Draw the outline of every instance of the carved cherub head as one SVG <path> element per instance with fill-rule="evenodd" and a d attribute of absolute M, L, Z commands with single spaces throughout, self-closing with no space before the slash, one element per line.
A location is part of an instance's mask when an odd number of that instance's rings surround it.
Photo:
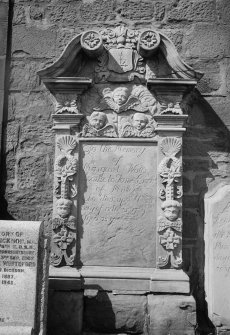
<path fill-rule="evenodd" d="M 57 213 L 61 218 L 65 218 L 69 215 L 70 215 L 72 205 L 72 201 L 71 200 L 60 198 L 62 199 L 57 200 L 56 206 L 57 208 Z"/>
<path fill-rule="evenodd" d="M 142 113 L 135 113 L 133 117 L 133 125 L 136 129 L 140 131 L 141 130 L 145 128 L 148 122 L 148 119 L 146 115 Z"/>
<path fill-rule="evenodd" d="M 90 117 L 89 122 L 91 126 L 98 130 L 104 127 L 107 122 L 107 118 L 105 113 L 101 112 L 96 112 L 96 111 L 92 113 Z"/>
<path fill-rule="evenodd" d="M 128 88 L 124 87 L 119 87 L 115 89 L 112 94 L 112 97 L 115 103 L 120 106 L 121 105 L 122 105 L 127 101 L 128 97 Z"/>
<path fill-rule="evenodd" d="M 175 221 L 178 217 L 180 212 L 181 206 L 181 205 L 178 201 L 174 200 L 167 200 L 162 203 L 161 207 L 164 212 L 164 214 L 167 219 L 171 221 Z"/>

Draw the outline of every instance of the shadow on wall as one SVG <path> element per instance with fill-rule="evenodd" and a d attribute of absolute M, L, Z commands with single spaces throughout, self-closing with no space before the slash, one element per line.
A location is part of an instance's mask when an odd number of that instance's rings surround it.
<path fill-rule="evenodd" d="M 202 96 L 196 90 L 194 103 L 189 113 L 189 117 L 187 126 L 187 130 L 184 136 L 183 149 L 183 158 L 184 162 L 183 173 L 183 185 L 184 189 L 183 206 L 183 248 L 184 270 L 189 274 L 190 278 L 192 293 L 196 301 L 197 307 L 198 335 L 215 334 L 215 328 L 208 316 L 208 307 L 205 300 L 204 273 L 205 258 L 204 229 L 204 215 L 203 211 L 204 195 L 208 190 L 212 190 L 216 185 L 225 181 L 230 180 L 230 135 L 229 131 L 212 108 Z"/>
<path fill-rule="evenodd" d="M 101 289 L 98 285 L 91 285 L 88 290 L 86 284 L 84 296 L 82 291 L 71 291 L 49 290 L 48 309 L 48 320 L 47 331 L 48 335 L 67 335 L 80 334 L 82 328 L 85 333 L 111 333 L 111 330 L 116 330 L 115 315 L 109 294 Z M 83 319 L 83 325 L 82 322 L 82 317 Z"/>

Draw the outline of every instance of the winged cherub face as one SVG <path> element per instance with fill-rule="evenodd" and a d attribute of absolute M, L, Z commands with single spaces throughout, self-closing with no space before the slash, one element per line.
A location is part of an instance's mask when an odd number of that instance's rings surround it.
<path fill-rule="evenodd" d="M 57 202 L 57 213 L 61 218 L 65 218 L 69 215 L 71 210 L 72 204 L 71 200 L 65 199 L 59 199 Z"/>
<path fill-rule="evenodd" d="M 133 119 L 133 125 L 136 129 L 140 131 L 141 130 L 145 128 L 148 122 L 148 120 L 147 116 L 141 113 L 135 113 Z"/>
<path fill-rule="evenodd" d="M 118 88 L 113 91 L 113 99 L 116 104 L 120 105 L 124 104 L 127 100 L 128 96 L 128 89 L 125 87 L 120 87 Z"/>
<path fill-rule="evenodd" d="M 91 115 L 90 120 L 89 122 L 91 126 L 98 130 L 104 127 L 106 123 L 106 115 L 104 113 L 100 112 L 93 112 Z"/>

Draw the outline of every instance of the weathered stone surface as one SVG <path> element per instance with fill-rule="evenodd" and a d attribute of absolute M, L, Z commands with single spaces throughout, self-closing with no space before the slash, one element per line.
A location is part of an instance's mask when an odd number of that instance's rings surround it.
<path fill-rule="evenodd" d="M 36 90 L 41 90 L 41 88 L 39 78 L 36 73 L 38 69 L 42 68 L 45 64 L 38 61 L 33 61 L 27 60 L 29 61 L 21 60 L 16 60 L 11 62 L 10 84 L 11 90 L 27 91 Z"/>
<path fill-rule="evenodd" d="M 0 308 L 0 330 L 1 334 L 29 334 L 33 332 L 36 334 L 44 334 L 46 326 L 46 314 L 48 286 L 48 248 L 47 241 L 44 237 L 41 222 L 36 222 L 1 221 L 0 228 L 0 266 L 1 280 L 0 291 L 1 295 Z"/>
<path fill-rule="evenodd" d="M 121 17 L 126 18 L 124 19 L 139 20 L 150 20 L 153 18 L 154 14 L 154 9 L 153 2 L 151 1 L 142 2 L 141 7 L 139 2 L 130 0 L 126 0 L 121 3 L 121 9 L 120 13 Z M 159 3 L 158 5 L 158 9 L 159 7 Z"/>
<path fill-rule="evenodd" d="M 4 90 L 4 86 L 5 70 L 5 56 L 0 56 L 0 90 L 2 91 Z"/>
<path fill-rule="evenodd" d="M 47 58 L 54 57 L 56 54 L 55 50 L 56 46 L 56 30 L 51 28 L 48 30 L 43 30 L 32 27 L 28 28 L 23 25 L 15 26 L 14 29 L 12 43 L 12 55 L 15 56 L 19 54 L 23 53 L 27 56 L 36 58 L 43 57 Z"/>
<path fill-rule="evenodd" d="M 15 4 L 14 6 L 13 23 L 14 25 L 19 24 L 24 24 L 25 22 L 25 6 L 21 4 Z"/>
<path fill-rule="evenodd" d="M 229 110 L 230 98 L 226 97 L 207 97 L 206 99 L 213 109 L 217 114 L 224 124 L 230 129 L 230 119 Z"/>
<path fill-rule="evenodd" d="M 9 6 L 7 2 L 6 3 L 2 2 L 1 1 L 0 8 L 0 21 L 8 21 L 8 10 Z"/>
<path fill-rule="evenodd" d="M 156 214 L 156 172 L 157 168 L 156 163 L 156 146 L 146 143 L 145 144 L 111 143 L 102 142 L 98 144 L 89 142 L 83 145 L 82 150 L 83 161 L 81 163 L 81 183 L 79 186 L 81 196 L 79 204 L 81 207 L 81 219 L 79 225 L 84 232 L 81 242 L 81 260 L 86 265 L 107 265 L 146 266 L 153 267 L 155 260 L 155 240 L 153 227 Z"/>
<path fill-rule="evenodd" d="M 154 17 L 156 21 L 162 21 L 164 19 L 166 10 L 166 4 L 160 1 L 158 2 L 159 1 L 155 2 L 154 2 L 153 6 L 154 10 Z"/>
<path fill-rule="evenodd" d="M 187 157 L 184 161 L 184 170 L 187 171 L 207 171 L 209 169 L 210 165 L 210 159 L 208 158 L 204 159 L 203 157 L 198 157 L 191 159 L 187 159 Z"/>
<path fill-rule="evenodd" d="M 83 292 L 67 292 L 56 291 L 50 290 L 49 294 L 48 303 L 47 329 L 48 335 L 64 335 L 71 334 L 80 335 L 82 328 L 83 301 Z"/>
<path fill-rule="evenodd" d="M 229 254 L 230 244 L 230 223 L 229 225 L 230 204 L 229 200 L 230 194 L 230 185 L 224 185 L 217 190 L 211 193 L 206 195 L 204 200 L 205 206 L 205 253 L 206 257 L 205 264 L 205 277 L 206 281 L 205 284 L 208 306 L 208 311 L 210 319 L 218 326 L 222 325 L 230 327 L 230 322 L 229 311 L 230 307 L 229 288 L 230 264 L 230 258 Z"/>
<path fill-rule="evenodd" d="M 1 44 L 0 56 L 2 56 L 6 55 L 7 39 L 7 22 L 0 22 L 0 46 Z"/>
<path fill-rule="evenodd" d="M 168 295 L 154 296 L 156 295 L 148 295 L 148 310 L 150 323 L 149 326 L 149 333 L 152 334 L 163 335 L 167 334 L 174 335 L 195 335 L 196 317 L 196 311 L 194 298 L 190 296 Z"/>
<path fill-rule="evenodd" d="M 227 23 L 228 25 L 230 18 L 230 4 L 228 0 L 218 0 L 216 1 L 218 20 L 222 23 Z"/>
<path fill-rule="evenodd" d="M 13 92 L 9 95 L 8 100 L 8 120 L 15 118 L 26 121 L 27 120 L 37 122 L 43 120 L 45 121 L 50 120 L 51 125 L 51 115 L 54 111 L 54 107 L 50 96 L 46 92 L 42 92 L 38 91 L 39 92 Z"/>
<path fill-rule="evenodd" d="M 218 25 L 218 26 L 210 24 L 202 23 L 198 23 L 187 31 L 184 36 L 184 48 L 186 57 L 197 57 L 211 59 L 216 58 L 220 58 L 224 57 L 229 56 L 230 52 L 229 33 L 229 26 L 225 25 Z"/>
<path fill-rule="evenodd" d="M 189 210 L 185 210 L 183 214 L 183 231 L 184 237 L 189 238 L 195 238 L 197 235 L 197 222 L 196 215 L 193 211 Z"/>
<path fill-rule="evenodd" d="M 86 1 L 81 4 L 80 11 L 81 19 L 85 22 L 100 21 L 113 20 L 116 18 L 116 14 L 114 10 L 115 8 L 115 4 L 114 0 L 95 0 L 91 1 Z"/>
<path fill-rule="evenodd" d="M 204 73 L 204 75 L 198 83 L 197 88 L 199 92 L 205 94 L 213 92 L 217 93 L 218 90 L 218 93 L 220 89 L 223 84 L 223 79 L 221 73 L 220 65 L 218 62 L 210 61 L 198 61 L 191 64 L 195 69 L 200 71 Z"/>
<path fill-rule="evenodd" d="M 176 2 L 169 7 L 168 12 L 168 20 L 171 21 L 182 21 L 186 20 L 191 21 L 214 21 L 216 17 L 215 2 L 211 0 L 196 0 L 192 1 L 180 0 L 182 1 L 178 1 L 178 5 Z"/>
<path fill-rule="evenodd" d="M 147 304 L 147 299 L 145 296 L 131 295 L 114 295 L 110 293 L 102 292 L 98 292 L 97 296 L 92 298 L 84 298 L 84 330 L 99 333 L 116 333 L 118 332 L 123 333 L 142 334 L 146 326 L 147 318 L 146 312 Z"/>
<path fill-rule="evenodd" d="M 46 187 L 52 187 L 52 174 L 50 177 L 49 173 L 52 170 L 47 171 L 47 165 L 46 161 L 49 155 L 43 155 L 37 157 L 31 156 L 23 157 L 17 162 L 18 167 L 18 171 L 17 190 L 23 190 L 28 189 L 36 191 L 42 191 Z"/>

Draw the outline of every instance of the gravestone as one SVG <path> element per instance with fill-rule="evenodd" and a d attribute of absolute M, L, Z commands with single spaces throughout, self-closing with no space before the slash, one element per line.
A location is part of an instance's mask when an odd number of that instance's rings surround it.
<path fill-rule="evenodd" d="M 217 191 L 206 195 L 205 200 L 205 280 L 206 278 L 205 286 L 207 298 L 209 317 L 217 327 L 230 327 L 230 185 L 225 185 L 220 187 Z"/>
<path fill-rule="evenodd" d="M 129 302 L 137 303 L 136 294 L 140 293 L 144 295 L 162 294 L 157 303 L 167 301 L 167 294 L 180 295 L 163 307 L 165 314 L 169 315 L 166 326 L 172 324 L 173 317 L 167 310 L 176 310 L 185 305 L 185 297 L 181 296 L 190 292 L 189 279 L 182 269 L 182 199 L 183 195 L 182 178 L 182 139 L 187 118 L 187 108 L 183 108 L 182 100 L 194 87 L 202 74 L 194 70 L 182 61 L 173 44 L 164 34 L 149 29 L 135 30 L 122 26 L 107 28 L 100 31 L 85 31 L 74 38 L 56 62 L 38 72 L 41 79 L 50 93 L 54 103 L 53 128 L 55 136 L 53 212 L 52 227 L 50 284 L 55 291 L 68 291 L 65 295 L 67 300 L 70 290 L 75 289 L 75 299 L 89 301 L 71 319 L 85 320 L 83 314 L 94 317 L 98 298 L 104 299 L 114 322 L 105 330 L 96 316 L 89 332 L 97 331 L 110 333 L 133 332 L 130 322 L 119 328 L 123 315 L 129 315 Z M 144 299 L 145 303 L 152 312 L 150 317 L 158 334 L 162 326 L 154 315 L 156 299 Z M 119 300 L 124 312 L 115 315 L 111 309 L 114 300 L 109 292 L 115 292 L 124 296 Z M 172 334 L 186 334 L 194 334 L 195 322 L 188 326 L 182 321 Z M 81 326 L 73 328 L 64 318 L 63 323 L 63 333 L 81 334 Z M 51 334 L 61 334 L 58 316 L 55 329 L 50 325 Z M 186 320 L 188 314 L 194 313 L 194 307 L 186 308 Z M 83 297 L 83 290 L 87 297 L 94 293 L 92 300 Z M 190 306 L 193 298 L 187 299 L 186 306 Z M 106 315 L 105 308 L 103 303 L 101 315 Z M 142 306 L 136 306 L 138 310 L 142 313 Z M 178 321 L 179 311 L 173 319 Z"/>
<path fill-rule="evenodd" d="M 48 245 L 47 240 L 43 234 L 43 226 L 41 222 L 0 221 L 0 305 L 0 335 L 44 335 L 46 326 L 46 312 L 48 281 Z"/>

